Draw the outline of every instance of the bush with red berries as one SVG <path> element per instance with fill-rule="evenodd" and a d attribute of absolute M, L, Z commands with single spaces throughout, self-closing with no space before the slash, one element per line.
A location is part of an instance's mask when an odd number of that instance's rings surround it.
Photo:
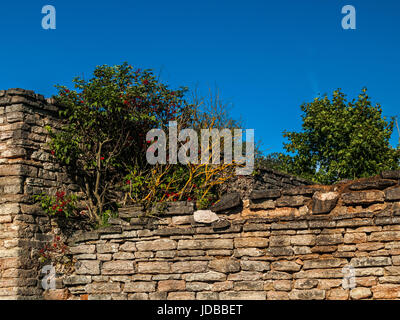
<path fill-rule="evenodd" d="M 229 178 L 232 174 L 233 165 L 199 165 L 165 164 L 150 165 L 146 158 L 146 151 L 154 141 L 146 141 L 146 133 L 155 128 L 168 132 L 169 121 L 174 120 L 178 122 L 178 128 L 209 129 L 221 126 L 232 127 L 232 123 L 227 120 L 225 110 L 217 111 L 217 118 L 214 113 L 200 112 L 198 108 L 202 103 L 188 102 L 185 94 L 187 89 L 183 87 L 173 90 L 163 83 L 149 70 L 134 69 L 131 65 L 125 64 L 114 66 L 97 66 L 91 79 L 74 78 L 74 90 L 63 86 L 57 86 L 59 92 L 55 98 L 59 105 L 62 127 L 58 132 L 47 126 L 51 139 L 50 148 L 53 158 L 67 167 L 83 195 L 88 217 L 101 225 L 110 214 L 117 211 L 119 205 L 128 201 L 143 203 L 146 207 L 157 201 L 169 201 L 186 200 L 207 203 L 215 197 L 215 187 Z M 64 208 L 63 203 L 51 197 L 42 195 L 42 201 L 50 215 L 54 215 Z"/>
<path fill-rule="evenodd" d="M 69 217 L 77 214 L 77 206 L 76 208 L 77 200 L 77 196 L 73 194 L 67 195 L 65 191 L 58 191 L 55 196 L 48 195 L 44 193 L 37 195 L 33 196 L 35 201 L 40 203 L 42 208 L 48 215 L 53 216 L 60 216 Z"/>

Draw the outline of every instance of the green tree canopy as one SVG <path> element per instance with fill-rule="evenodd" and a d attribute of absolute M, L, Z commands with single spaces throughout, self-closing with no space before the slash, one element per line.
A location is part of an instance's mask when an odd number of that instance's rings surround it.
<path fill-rule="evenodd" d="M 391 170 L 399 167 L 400 151 L 391 147 L 389 142 L 394 126 L 394 120 L 388 121 L 382 115 L 382 109 L 380 105 L 372 105 L 366 89 L 364 88 L 356 100 L 348 102 L 345 95 L 339 89 L 333 92 L 333 96 L 331 100 L 326 96 L 315 98 L 313 102 L 304 104 L 300 107 L 303 112 L 302 119 L 302 132 L 284 132 L 284 137 L 289 140 L 284 146 L 285 150 L 292 154 L 286 155 L 281 155 L 284 170 L 319 183 L 332 183 L 345 179 L 352 179 L 371 176 L 385 170 Z"/>

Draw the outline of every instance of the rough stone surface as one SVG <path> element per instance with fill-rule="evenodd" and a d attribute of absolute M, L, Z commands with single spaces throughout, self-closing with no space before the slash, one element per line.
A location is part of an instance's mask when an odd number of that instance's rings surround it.
<path fill-rule="evenodd" d="M 395 187 L 397 188 L 392 188 L 385 191 L 385 194 L 386 200 L 391 201 L 393 201 L 400 200 L 400 187 Z"/>
<path fill-rule="evenodd" d="M 316 192 L 313 197 L 313 205 L 312 210 L 313 214 L 325 214 L 331 212 L 331 211 L 336 205 L 339 198 L 339 194 L 336 192 Z"/>
<path fill-rule="evenodd" d="M 230 193 L 223 196 L 222 196 L 219 202 L 211 206 L 210 210 L 214 212 L 218 212 L 223 211 L 237 207 L 241 205 L 241 198 L 239 193 Z"/>
<path fill-rule="evenodd" d="M 194 212 L 193 217 L 194 217 L 194 221 L 198 223 L 204 223 L 209 224 L 219 220 L 219 218 L 217 214 L 210 210 L 198 210 Z"/>

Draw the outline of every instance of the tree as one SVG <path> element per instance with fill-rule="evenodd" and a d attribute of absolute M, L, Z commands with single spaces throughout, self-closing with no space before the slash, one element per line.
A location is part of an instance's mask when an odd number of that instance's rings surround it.
<path fill-rule="evenodd" d="M 332 101 L 326 96 L 315 98 L 313 102 L 304 104 L 300 107 L 304 114 L 301 132 L 284 132 L 284 137 L 290 141 L 284 144 L 285 150 L 293 155 L 281 154 L 281 158 L 284 163 L 282 169 L 286 171 L 320 183 L 332 183 L 345 179 L 352 179 L 371 176 L 385 170 L 395 169 L 399 167 L 400 151 L 391 147 L 389 142 L 394 126 L 394 120 L 388 121 L 382 115 L 382 110 L 379 104 L 373 106 L 367 93 L 365 87 L 355 101 L 347 102 L 345 94 L 339 89 L 333 92 Z"/>

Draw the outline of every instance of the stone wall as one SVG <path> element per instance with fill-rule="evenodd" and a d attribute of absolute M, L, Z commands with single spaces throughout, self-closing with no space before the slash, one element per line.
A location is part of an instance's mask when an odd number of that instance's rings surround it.
<path fill-rule="evenodd" d="M 75 273 L 63 278 L 65 289 L 58 289 L 50 298 L 61 297 L 71 299 L 252 299 L 400 299 L 400 171 L 382 173 L 382 177 L 378 177 L 331 186 L 310 186 L 287 189 L 265 189 L 253 191 L 249 200 L 242 201 L 238 194 L 230 193 L 212 208 L 215 212 L 196 211 L 192 203 L 172 203 L 158 212 L 158 217 L 139 219 L 142 214 L 140 207 L 128 207 L 121 210 L 119 219 L 112 220 L 113 226 L 88 233 L 77 233 L 70 240 L 71 251 L 78 261 Z M 354 270 L 354 287 L 351 281 L 346 279 Z"/>
<path fill-rule="evenodd" d="M 242 198 L 248 198 L 251 192 L 260 188 L 269 189 L 285 189 L 297 186 L 306 185 L 311 185 L 311 182 L 301 178 L 277 171 L 272 169 L 266 168 L 257 168 L 257 175 L 241 176 L 235 176 L 228 181 L 228 182 L 220 187 L 220 191 L 222 194 L 234 192 L 238 192 Z"/>
<path fill-rule="evenodd" d="M 38 283 L 38 267 L 36 255 L 38 249 L 44 246 L 52 237 L 49 233 L 51 232 L 50 220 L 32 204 L 31 195 L 43 192 L 54 193 L 57 188 L 74 188 L 69 183 L 66 175 L 57 164 L 51 162 L 50 153 L 46 146 L 47 132 L 44 127 L 48 124 L 57 129 L 57 108 L 51 104 L 51 100 L 47 100 L 42 96 L 30 91 L 19 89 L 12 89 L 5 91 L 0 91 L 0 299 L 36 299 L 42 297 L 42 290 Z"/>

